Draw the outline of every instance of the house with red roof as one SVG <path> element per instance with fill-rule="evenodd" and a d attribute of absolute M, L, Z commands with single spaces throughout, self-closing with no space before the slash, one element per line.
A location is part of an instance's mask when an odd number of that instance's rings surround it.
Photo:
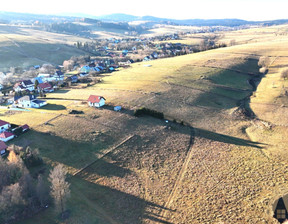
<path fill-rule="evenodd" d="M 8 146 L 2 141 L 0 141 L 0 155 L 2 156 L 6 154 Z"/>
<path fill-rule="evenodd" d="M 26 123 L 25 125 L 21 126 L 22 130 L 22 132 L 28 131 L 30 128 Z"/>
<path fill-rule="evenodd" d="M 90 95 L 88 99 L 88 105 L 91 107 L 97 107 L 97 108 L 101 107 L 105 105 L 105 100 L 106 100 L 103 96 L 91 95 Z"/>
<path fill-rule="evenodd" d="M 52 85 L 47 82 L 43 83 L 38 84 L 38 88 L 37 86 L 39 93 L 40 91 L 47 92 L 53 92 L 54 90 L 52 86 Z"/>
<path fill-rule="evenodd" d="M 4 142 L 6 142 L 14 138 L 15 135 L 12 133 L 7 131 L 3 131 L 5 132 L 0 133 L 0 140 Z"/>
<path fill-rule="evenodd" d="M 10 123 L 2 120 L 0 120 L 0 132 L 7 130 L 11 127 Z"/>

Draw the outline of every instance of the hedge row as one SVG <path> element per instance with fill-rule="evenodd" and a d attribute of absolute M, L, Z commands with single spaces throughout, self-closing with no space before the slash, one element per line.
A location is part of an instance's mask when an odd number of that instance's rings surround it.
<path fill-rule="evenodd" d="M 148 115 L 156 118 L 163 119 L 164 119 L 164 114 L 161 112 L 160 112 L 150 109 L 143 107 L 145 108 L 140 108 L 135 110 L 134 112 L 134 116 L 138 116 L 136 117 L 143 115 Z"/>

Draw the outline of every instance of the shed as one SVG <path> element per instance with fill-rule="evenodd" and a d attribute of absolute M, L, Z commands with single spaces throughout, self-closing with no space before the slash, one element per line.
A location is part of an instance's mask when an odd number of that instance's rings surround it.
<path fill-rule="evenodd" d="M 115 106 L 114 109 L 114 111 L 120 111 L 121 110 L 121 106 Z"/>
<path fill-rule="evenodd" d="M 0 155 L 2 156 L 6 154 L 8 146 L 2 141 L 0 141 Z"/>

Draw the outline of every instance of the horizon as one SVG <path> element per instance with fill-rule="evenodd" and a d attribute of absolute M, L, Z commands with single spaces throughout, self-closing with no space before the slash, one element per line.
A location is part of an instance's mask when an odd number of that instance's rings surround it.
<path fill-rule="evenodd" d="M 107 7 L 105 3 L 96 3 L 92 0 L 86 0 L 85 4 L 74 4 L 66 0 L 61 1 L 51 0 L 43 7 L 38 7 L 38 3 L 37 0 L 28 0 L 24 2 L 19 0 L 12 1 L 1 3 L 1 11 L 8 12 L 24 13 L 46 15 L 55 15 L 60 16 L 81 14 L 93 17 L 115 14 L 124 14 L 142 17 L 143 16 L 152 16 L 154 17 L 181 20 L 192 19 L 236 19 L 252 21 L 263 21 L 284 19 L 288 19 L 287 13 L 288 1 L 284 0 L 274 0 L 272 5 L 269 0 L 242 0 L 241 2 L 237 1 L 220 0 L 216 2 L 212 0 L 204 0 L 200 2 L 196 1 L 178 0 L 177 5 L 166 2 L 162 0 L 158 1 L 148 0 L 142 6 L 135 6 L 134 1 L 130 0 L 114 1 Z M 190 7 L 182 7 L 188 5 Z"/>

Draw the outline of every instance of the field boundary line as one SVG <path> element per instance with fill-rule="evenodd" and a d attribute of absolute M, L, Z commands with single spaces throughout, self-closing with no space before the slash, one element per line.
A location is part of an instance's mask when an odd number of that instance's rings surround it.
<path fill-rule="evenodd" d="M 109 149 L 103 154 L 95 160 L 92 162 L 88 164 L 79 170 L 72 174 L 72 176 L 75 176 L 82 172 L 86 169 L 91 166 L 98 161 L 106 156 L 113 151 L 118 148 L 125 143 L 135 136 L 135 134 L 131 135 L 127 137 L 118 144 L 115 146 Z"/>
<path fill-rule="evenodd" d="M 167 207 L 168 209 L 171 205 L 177 193 L 183 179 L 187 169 L 190 161 L 193 155 L 193 151 L 192 150 L 194 142 L 195 135 L 195 131 L 193 127 L 189 127 L 191 128 L 191 135 L 189 144 L 189 148 L 182 166 L 179 173 L 178 172 L 178 177 L 170 194 L 164 206 L 163 205 L 164 209 L 163 208 L 161 212 L 160 210 L 160 216 L 164 218 L 164 220 L 167 212 Z"/>

